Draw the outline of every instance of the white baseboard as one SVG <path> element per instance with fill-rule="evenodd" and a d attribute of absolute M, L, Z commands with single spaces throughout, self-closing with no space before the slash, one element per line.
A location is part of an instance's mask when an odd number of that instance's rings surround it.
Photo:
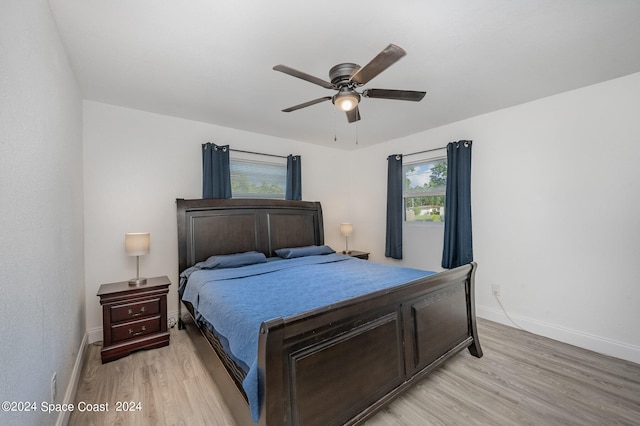
<path fill-rule="evenodd" d="M 529 332 L 599 353 L 621 359 L 640 364 L 640 346 L 636 346 L 590 334 L 568 328 L 509 313 L 509 318 L 502 310 L 483 306 L 476 305 L 476 312 L 479 317 L 513 327 L 517 326 L 511 320 L 511 319 L 521 328 Z M 480 336 L 480 342 L 482 342 L 482 336 Z"/>
<path fill-rule="evenodd" d="M 89 334 L 85 333 L 80 345 L 71 375 L 67 386 L 62 404 L 70 404 L 74 403 L 78 385 L 79 382 L 84 361 L 84 357 L 88 342 Z M 56 426 L 66 426 L 69 420 L 70 412 L 63 409 L 59 414 L 56 421 Z"/>
<path fill-rule="evenodd" d="M 88 344 L 92 344 L 99 341 L 103 341 L 103 331 L 102 327 L 97 327 L 87 331 L 88 337 Z M 173 319 L 175 325 L 178 318 L 178 311 L 176 310 L 174 311 L 168 311 L 167 316 L 169 323 Z M 183 314 L 187 311 L 183 311 Z"/>
<path fill-rule="evenodd" d="M 96 342 L 104 340 L 103 339 L 103 331 L 102 327 L 98 327 L 100 328 L 95 328 L 87 331 L 88 339 L 88 344 L 92 344 Z"/>

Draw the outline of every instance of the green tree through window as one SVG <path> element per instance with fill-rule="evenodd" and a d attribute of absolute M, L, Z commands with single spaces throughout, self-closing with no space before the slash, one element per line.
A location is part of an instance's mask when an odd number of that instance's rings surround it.
<path fill-rule="evenodd" d="M 408 222 L 444 222 L 444 216 L 445 199 L 446 189 L 447 163 L 446 158 L 414 163 L 404 166 L 405 184 L 403 193 L 405 208 L 405 220 Z"/>

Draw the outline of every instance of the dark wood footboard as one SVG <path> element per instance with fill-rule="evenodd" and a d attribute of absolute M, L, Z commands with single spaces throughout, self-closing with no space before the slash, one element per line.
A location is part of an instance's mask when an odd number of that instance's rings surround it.
<path fill-rule="evenodd" d="M 476 263 L 464 266 L 387 290 L 366 295 L 290 318 L 273 320 L 263 324 L 259 341 L 259 359 L 262 400 L 260 425 L 324 425 L 359 424 L 451 356 L 466 348 L 476 357 L 483 356 L 476 332 L 474 300 L 474 279 Z"/>

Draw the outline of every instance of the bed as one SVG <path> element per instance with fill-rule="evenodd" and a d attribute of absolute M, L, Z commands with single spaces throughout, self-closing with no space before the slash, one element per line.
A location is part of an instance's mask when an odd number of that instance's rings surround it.
<path fill-rule="evenodd" d="M 316 202 L 242 199 L 213 200 L 191 200 L 177 199 L 179 269 L 181 277 L 180 297 L 194 321 L 185 325 L 179 312 L 180 329 L 186 327 L 213 377 L 237 424 L 284 425 L 360 424 L 449 358 L 466 348 L 476 357 L 482 356 L 475 320 L 474 289 L 475 263 L 438 273 L 399 268 L 340 255 L 325 247 L 321 204 Z M 228 305 L 244 287 L 256 302 L 240 301 L 238 306 L 250 305 L 261 312 L 244 321 L 239 307 Z M 275 311 L 273 306 L 293 299 L 292 292 L 267 287 L 273 284 L 305 294 L 306 299 L 293 301 L 300 311 L 291 310 L 290 306 Z M 247 352 L 237 351 L 236 335 L 252 335 Z M 215 312 L 231 320 L 227 327 L 212 318 Z M 365 287 L 353 289 L 360 281 L 370 281 L 375 276 L 372 289 Z M 338 290 L 325 291 L 331 280 L 343 283 Z M 232 263 L 245 257 L 259 260 L 237 265 Z M 255 332 L 228 329 L 244 324 Z M 205 314 L 205 306 L 210 303 L 211 307 Z"/>

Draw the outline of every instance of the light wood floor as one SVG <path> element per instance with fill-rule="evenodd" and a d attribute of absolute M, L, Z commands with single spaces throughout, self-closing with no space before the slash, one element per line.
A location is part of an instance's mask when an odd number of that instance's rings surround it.
<path fill-rule="evenodd" d="M 456 356 L 367 422 L 367 426 L 405 425 L 640 425 L 640 365 L 611 358 L 488 321 L 479 320 L 478 327 L 484 358 L 474 358 L 466 351 Z M 232 420 L 213 381 L 203 366 L 187 334 L 174 328 L 171 332 L 171 343 L 168 347 L 135 353 L 127 357 L 104 365 L 100 363 L 100 346 L 89 345 L 75 402 L 109 403 L 109 413 L 72 413 L 69 425 L 233 425 Z M 141 411 L 127 413 L 114 411 L 116 401 L 141 401 Z"/>

